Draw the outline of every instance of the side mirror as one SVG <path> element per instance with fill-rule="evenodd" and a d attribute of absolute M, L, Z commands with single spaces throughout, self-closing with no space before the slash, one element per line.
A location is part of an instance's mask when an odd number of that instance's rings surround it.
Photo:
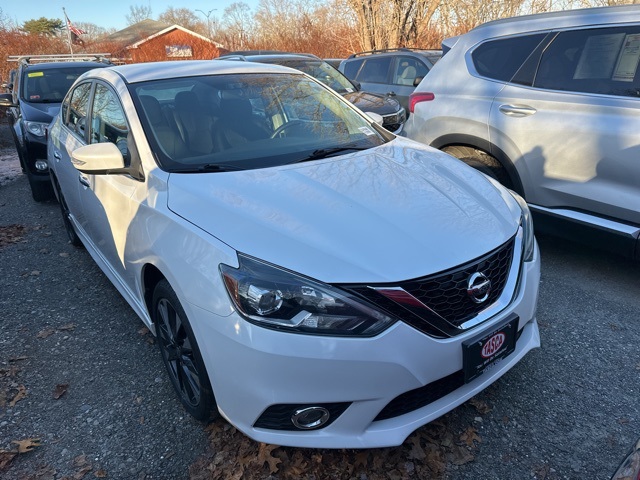
<path fill-rule="evenodd" d="M 381 126 L 383 125 L 383 121 L 384 121 L 383 117 L 379 114 L 374 112 L 365 112 L 366 115 L 375 123 Z"/>
<path fill-rule="evenodd" d="M 413 84 L 414 87 L 417 87 L 424 78 L 423 76 L 419 76 L 414 79 Z"/>
<path fill-rule="evenodd" d="M 7 108 L 12 107 L 16 107 L 17 105 L 13 103 L 13 98 L 11 94 L 0 94 L 0 107 L 3 107 Z"/>
<path fill-rule="evenodd" d="M 97 143 L 84 146 L 77 149 L 71 153 L 72 163 L 75 168 L 81 172 L 91 174 L 97 174 L 124 173 L 126 172 L 122 153 L 114 143 Z"/>

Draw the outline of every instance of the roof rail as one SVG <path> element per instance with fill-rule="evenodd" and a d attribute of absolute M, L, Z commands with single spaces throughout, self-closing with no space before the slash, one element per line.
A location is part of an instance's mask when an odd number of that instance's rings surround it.
<path fill-rule="evenodd" d="M 95 61 L 105 63 L 111 63 L 109 59 L 111 55 L 110 53 L 92 53 L 88 54 L 64 54 L 42 55 L 14 55 L 8 56 L 8 61 L 26 64 L 50 62 L 61 62 L 84 61 Z"/>
<path fill-rule="evenodd" d="M 394 48 L 378 49 L 351 54 L 348 58 L 354 58 L 358 56 L 371 54 L 388 52 L 401 51 L 421 51 L 426 50 L 421 48 L 405 47 L 397 47 L 399 48 Z"/>

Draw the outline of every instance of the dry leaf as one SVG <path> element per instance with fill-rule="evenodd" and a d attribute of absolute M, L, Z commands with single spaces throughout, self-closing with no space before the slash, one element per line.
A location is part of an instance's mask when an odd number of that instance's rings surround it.
<path fill-rule="evenodd" d="M 17 455 L 17 452 L 13 451 L 10 451 L 0 450 L 0 473 L 1 473 L 7 469 L 10 465 L 13 460 Z"/>
<path fill-rule="evenodd" d="M 57 400 L 58 399 L 62 397 L 66 392 L 69 386 L 69 384 L 57 384 L 53 392 L 53 398 Z"/>
<path fill-rule="evenodd" d="M 75 480 L 79 480 L 83 479 L 85 475 L 91 471 L 93 467 L 91 465 L 87 465 L 75 473 L 73 477 Z"/>
<path fill-rule="evenodd" d="M 138 333 L 143 336 L 149 334 L 150 332 L 150 330 L 145 326 L 144 326 L 138 330 Z"/>
<path fill-rule="evenodd" d="M 18 453 L 20 454 L 29 452 L 35 447 L 40 447 L 40 438 L 29 438 L 19 441 L 14 441 L 10 442 L 18 445 Z"/>
<path fill-rule="evenodd" d="M 460 440 L 470 447 L 474 447 L 474 441 L 481 442 L 481 438 L 477 435 L 477 431 L 474 427 L 469 426 L 465 432 L 464 431 L 460 437 Z"/>
<path fill-rule="evenodd" d="M 9 404 L 9 407 L 14 407 L 17 403 L 19 401 L 27 397 L 27 391 L 24 385 L 19 385 L 17 394 L 14 397 Z"/>
<path fill-rule="evenodd" d="M 625 417 L 618 419 L 618 423 L 621 425 L 625 425 L 630 423 L 630 420 L 627 418 L 623 418 Z"/>
<path fill-rule="evenodd" d="M 73 459 L 72 463 L 75 468 L 80 468 L 84 467 L 89 464 L 88 463 L 87 459 L 85 454 L 77 456 Z"/>
<path fill-rule="evenodd" d="M 42 339 L 46 338 L 55 333 L 55 329 L 51 328 L 48 328 L 41 331 L 37 334 L 37 338 Z"/>
<path fill-rule="evenodd" d="M 475 397 L 469 400 L 468 403 L 474 407 L 478 413 L 483 415 L 488 413 L 492 410 L 490 406 L 485 402 Z"/>
<path fill-rule="evenodd" d="M 58 331 L 70 331 L 75 329 L 76 325 L 72 323 L 69 323 L 57 328 Z"/>
<path fill-rule="evenodd" d="M 41 273 L 41 271 L 35 270 L 33 271 L 31 271 L 29 275 L 32 276 L 39 276 Z"/>
<path fill-rule="evenodd" d="M 366 469 L 368 463 L 369 453 L 369 452 L 365 450 L 361 450 L 356 453 L 356 457 L 354 463 L 354 467 L 357 468 L 360 466 Z"/>
<path fill-rule="evenodd" d="M 271 454 L 273 450 L 279 448 L 277 445 L 268 445 L 261 442 L 258 454 L 258 462 L 261 467 L 264 463 L 268 463 L 269 465 L 270 474 L 277 473 L 279 469 L 278 465 L 283 462 L 279 458 L 273 457 Z"/>
<path fill-rule="evenodd" d="M 19 356 L 17 357 L 13 357 L 9 358 L 9 362 L 13 362 L 20 361 L 28 359 L 28 357 L 26 356 Z"/>
<path fill-rule="evenodd" d="M 456 465 L 463 465 L 470 462 L 474 460 L 475 458 L 466 448 L 455 445 L 452 449 L 452 463 Z"/>
<path fill-rule="evenodd" d="M 420 440 L 420 435 L 414 434 L 408 439 L 411 443 L 411 449 L 408 456 L 410 458 L 408 459 L 423 460 L 427 457 L 424 449 L 421 445 Z"/>
<path fill-rule="evenodd" d="M 69 253 L 65 252 L 61 252 L 60 254 L 59 252 L 59 256 L 64 258 L 69 257 Z"/>
<path fill-rule="evenodd" d="M 107 476 L 107 472 L 103 469 L 98 469 L 94 474 L 95 477 L 98 478 L 106 478 Z"/>

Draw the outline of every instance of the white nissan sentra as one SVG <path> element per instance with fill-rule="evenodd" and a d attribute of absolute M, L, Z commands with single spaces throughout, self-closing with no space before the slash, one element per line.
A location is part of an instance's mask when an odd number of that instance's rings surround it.
<path fill-rule="evenodd" d="M 252 63 L 203 61 L 137 64 L 93 70 L 76 80 L 49 132 L 48 157 L 52 177 L 71 244 L 83 245 L 156 337 L 172 383 L 186 410 L 201 421 L 219 414 L 254 440 L 280 445 L 331 448 L 361 448 L 400 445 L 412 431 L 449 411 L 493 383 L 540 343 L 535 315 L 540 271 L 539 253 L 526 203 L 517 195 L 446 154 L 391 134 L 328 88 L 303 73 L 282 67 Z M 522 367 L 511 375 L 527 375 Z"/>

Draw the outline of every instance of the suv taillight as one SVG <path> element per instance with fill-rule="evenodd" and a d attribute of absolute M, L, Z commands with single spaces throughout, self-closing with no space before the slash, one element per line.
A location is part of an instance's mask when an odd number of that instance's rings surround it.
<path fill-rule="evenodd" d="M 414 113 L 415 105 L 418 103 L 426 101 L 431 101 L 435 99 L 435 95 L 430 92 L 415 92 L 410 94 L 409 101 L 409 109 L 410 113 Z"/>

